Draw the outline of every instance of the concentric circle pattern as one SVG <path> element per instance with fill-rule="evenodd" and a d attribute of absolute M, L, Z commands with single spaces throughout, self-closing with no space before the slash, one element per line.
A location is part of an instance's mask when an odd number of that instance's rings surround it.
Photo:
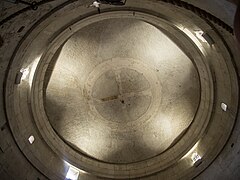
<path fill-rule="evenodd" d="M 133 178 L 148 179 L 192 179 L 205 169 L 218 155 L 226 143 L 234 125 L 238 102 L 238 81 L 234 62 L 239 56 L 238 52 L 230 50 L 235 46 L 231 33 L 225 32 L 223 37 L 214 27 L 218 26 L 203 19 L 187 9 L 170 4 L 153 0 L 129 0 L 125 6 L 115 6 L 101 5 L 101 14 L 86 1 L 69 2 L 57 8 L 35 26 L 23 40 L 15 54 L 8 74 L 5 92 L 6 110 L 13 135 L 21 150 L 32 164 L 49 179 L 65 179 L 68 167 L 74 167 L 80 173 L 79 178 L 94 179 L 129 179 Z M 31 146 L 27 140 L 31 134 L 35 140 Z"/>
<path fill-rule="evenodd" d="M 59 135 L 82 152 L 100 160 L 113 163 L 128 163 L 145 160 L 158 155 L 174 143 L 175 139 L 181 137 L 193 120 L 199 104 L 200 89 L 198 75 L 192 62 L 171 40 L 158 29 L 148 23 L 137 20 L 123 18 L 106 20 L 91 24 L 75 33 L 64 45 L 54 67 L 46 92 L 46 111 L 50 122 Z M 95 37 L 91 41 L 87 41 L 90 37 Z M 175 53 L 168 54 L 169 50 Z"/>

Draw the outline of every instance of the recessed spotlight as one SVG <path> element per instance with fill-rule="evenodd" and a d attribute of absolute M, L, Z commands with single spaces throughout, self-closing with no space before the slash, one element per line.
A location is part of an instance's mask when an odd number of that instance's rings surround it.
<path fill-rule="evenodd" d="M 195 167 L 197 167 L 202 163 L 202 159 L 200 155 L 196 152 L 194 152 L 191 157 L 192 160 Z"/>
<path fill-rule="evenodd" d="M 97 2 L 99 1 L 94 1 L 90 6 L 90 7 L 94 7 L 99 8 L 101 3 Z"/>
<path fill-rule="evenodd" d="M 32 144 L 34 143 L 35 139 L 33 135 L 31 135 L 28 139 L 29 143 Z"/>
<path fill-rule="evenodd" d="M 196 37 L 202 41 L 203 42 L 207 42 L 205 38 L 203 36 L 204 32 L 200 30 L 199 31 L 195 31 L 195 33 Z"/>
<path fill-rule="evenodd" d="M 79 170 L 70 166 L 67 173 L 66 178 L 66 180 L 78 180 L 79 172 Z"/>
<path fill-rule="evenodd" d="M 227 111 L 228 106 L 224 103 L 221 103 L 221 107 L 223 111 Z"/>
<path fill-rule="evenodd" d="M 24 68 L 26 69 L 22 68 L 16 75 L 15 82 L 15 84 L 19 84 L 22 82 L 20 81 L 26 79 L 29 73 L 29 68 Z"/>
<path fill-rule="evenodd" d="M 194 152 L 191 157 L 191 158 L 193 162 L 194 163 L 195 163 L 200 160 L 201 160 L 201 156 L 196 152 Z"/>
<path fill-rule="evenodd" d="M 26 69 L 22 68 L 20 71 L 22 74 L 22 79 L 21 77 L 22 80 L 26 79 L 28 74 L 29 74 L 29 68 L 24 68 Z"/>
<path fill-rule="evenodd" d="M 203 42 L 205 42 L 209 44 L 209 45 L 213 45 L 214 43 L 213 39 L 209 36 L 210 35 L 200 30 L 199 31 L 195 31 L 195 34 L 197 37 L 199 39 Z"/>

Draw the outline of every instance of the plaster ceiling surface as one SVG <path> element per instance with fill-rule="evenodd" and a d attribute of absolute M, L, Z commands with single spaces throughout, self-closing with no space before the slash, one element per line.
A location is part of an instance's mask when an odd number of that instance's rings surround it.
<path fill-rule="evenodd" d="M 154 157 L 163 152 L 180 139 L 193 120 L 198 107 L 200 96 L 200 85 L 197 71 L 191 61 L 176 44 L 157 28 L 143 21 L 133 19 L 123 18 L 103 20 L 86 26 L 70 37 L 54 56 L 45 77 L 46 84 L 45 109 L 51 125 L 61 138 L 78 151 L 101 161 L 112 163 L 131 163 L 145 160 Z"/>

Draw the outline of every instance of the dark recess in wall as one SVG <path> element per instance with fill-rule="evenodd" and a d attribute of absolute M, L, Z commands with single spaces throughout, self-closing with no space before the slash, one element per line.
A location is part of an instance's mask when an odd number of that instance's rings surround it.
<path fill-rule="evenodd" d="M 4 42 L 2 36 L 0 36 L 0 47 L 2 47 Z"/>
<path fill-rule="evenodd" d="M 26 26 L 21 26 L 17 32 L 19 33 L 22 32 L 22 31 L 25 27 Z"/>

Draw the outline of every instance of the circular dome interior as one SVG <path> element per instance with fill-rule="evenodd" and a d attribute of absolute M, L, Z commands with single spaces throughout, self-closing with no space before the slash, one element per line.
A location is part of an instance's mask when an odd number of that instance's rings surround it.
<path fill-rule="evenodd" d="M 46 98 L 45 105 L 47 115 L 52 126 L 59 136 L 76 150 L 84 154 L 104 162 L 115 163 L 133 163 L 151 158 L 163 152 L 181 138 L 193 120 L 198 107 L 200 95 L 200 88 L 198 74 L 192 62 L 175 43 L 157 28 L 145 21 L 123 18 L 103 20 L 89 25 L 76 32 L 57 52 L 52 60 L 45 77 Z"/>

